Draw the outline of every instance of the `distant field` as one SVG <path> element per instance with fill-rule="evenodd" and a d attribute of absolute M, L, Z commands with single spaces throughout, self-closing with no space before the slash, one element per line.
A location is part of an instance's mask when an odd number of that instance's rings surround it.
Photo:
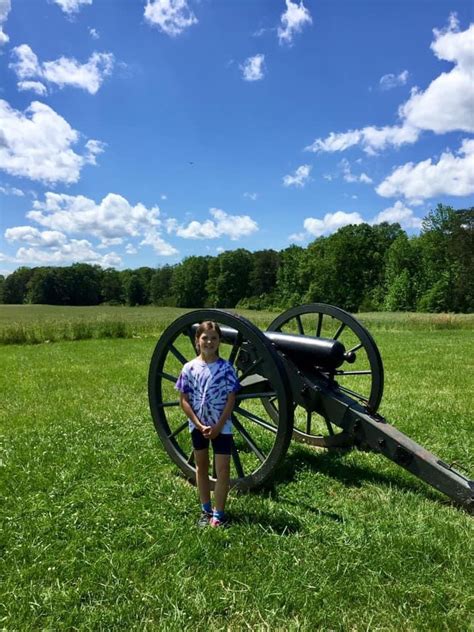
<path fill-rule="evenodd" d="M 49 344 L 3 346 L 0 351 L 1 431 L 0 468 L 2 540 L 0 606 L 0 628 L 7 630 L 251 630 L 449 631 L 464 632 L 472 627 L 474 571 L 474 531 L 472 518 L 425 484 L 381 456 L 364 452 L 330 453 L 293 444 L 272 488 L 258 493 L 230 496 L 229 509 L 235 523 L 227 532 L 199 531 L 193 526 L 197 513 L 196 490 L 180 476 L 160 445 L 151 422 L 146 393 L 147 371 L 157 332 L 181 310 L 146 308 L 62 308 L 1 306 L 0 328 L 8 327 L 6 314 L 32 328 L 42 321 L 56 323 L 119 317 L 136 326 L 136 338 L 65 341 Z M 471 317 L 450 317 L 456 328 L 441 326 L 443 316 L 370 314 L 361 316 L 373 331 L 386 365 L 386 387 L 381 412 L 401 430 L 451 464 L 455 462 L 473 471 L 474 340 Z M 250 313 L 251 320 L 266 322 L 273 316 Z"/>
<path fill-rule="evenodd" d="M 138 336 L 156 336 L 169 324 L 182 314 L 190 310 L 175 308 L 146 306 L 142 307 L 117 307 L 107 306 L 85 307 L 66 307 L 43 305 L 0 305 L 0 344 L 40 343 L 45 341 L 76 340 L 95 338 L 132 338 Z M 390 313 L 379 312 L 356 315 L 370 330 L 390 330 L 394 331 L 409 330 L 474 329 L 474 314 L 452 314 Z M 262 328 L 266 328 L 269 324 L 280 312 L 238 310 L 238 312 Z"/>

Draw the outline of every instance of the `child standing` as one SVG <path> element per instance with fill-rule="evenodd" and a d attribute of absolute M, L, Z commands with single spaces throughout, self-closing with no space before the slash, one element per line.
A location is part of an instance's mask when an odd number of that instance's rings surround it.
<path fill-rule="evenodd" d="M 184 365 L 175 387 L 180 391 L 180 405 L 188 418 L 194 452 L 196 471 L 196 479 L 202 510 L 198 525 L 205 526 L 209 524 L 214 527 L 224 526 L 226 522 L 224 510 L 229 487 L 230 473 L 230 460 L 232 444 L 232 428 L 231 415 L 235 404 L 236 394 L 240 387 L 235 371 L 229 362 L 219 357 L 218 353 L 221 336 L 221 331 L 218 324 L 212 321 L 206 321 L 200 324 L 196 332 L 195 341 L 198 356 Z M 211 440 L 215 457 L 216 479 L 214 494 L 214 511 L 211 505 L 209 474 L 209 442 Z"/>

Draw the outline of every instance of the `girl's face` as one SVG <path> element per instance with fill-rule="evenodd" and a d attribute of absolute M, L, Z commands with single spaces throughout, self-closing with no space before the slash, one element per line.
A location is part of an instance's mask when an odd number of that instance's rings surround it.
<path fill-rule="evenodd" d="M 220 340 L 218 333 L 214 330 L 207 330 L 202 333 L 197 340 L 198 349 L 202 357 L 207 360 L 211 360 L 217 357 Z"/>

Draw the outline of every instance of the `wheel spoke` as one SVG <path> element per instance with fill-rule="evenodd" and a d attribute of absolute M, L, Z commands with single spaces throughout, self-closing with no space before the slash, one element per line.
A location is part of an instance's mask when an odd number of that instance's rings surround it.
<path fill-rule="evenodd" d="M 242 342 L 242 337 L 240 333 L 240 331 L 237 336 L 236 342 L 234 343 L 230 354 L 228 360 L 230 364 L 234 364 L 237 354 L 241 346 Z"/>
<path fill-rule="evenodd" d="M 244 478 L 245 475 L 238 451 L 233 440 L 232 439 L 232 444 L 231 453 L 234 464 L 237 474 L 239 478 Z"/>
<path fill-rule="evenodd" d="M 330 436 L 334 436 L 334 430 L 332 426 L 332 425 L 327 418 L 324 418 Z"/>
<path fill-rule="evenodd" d="M 176 407 L 180 405 L 180 402 L 178 401 L 172 401 L 168 402 L 163 402 L 156 405 L 160 408 L 172 407 Z"/>
<path fill-rule="evenodd" d="M 187 419 L 184 423 L 179 426 L 176 430 L 171 433 L 167 435 L 169 439 L 174 437 L 176 436 L 186 428 L 188 427 L 188 423 Z"/>
<path fill-rule="evenodd" d="M 346 324 L 342 322 L 338 328 L 336 332 L 333 337 L 334 340 L 337 340 L 346 326 Z"/>
<path fill-rule="evenodd" d="M 359 344 L 347 351 L 346 350 L 346 354 L 353 353 L 356 351 L 357 351 L 363 347 L 363 345 L 364 344 L 360 343 Z"/>
<path fill-rule="evenodd" d="M 373 371 L 369 370 L 356 370 L 352 371 L 336 370 L 334 374 L 339 376 L 350 375 L 371 375 Z"/>
<path fill-rule="evenodd" d="M 304 331 L 302 321 L 300 315 L 298 315 L 297 314 L 296 319 L 298 330 L 300 335 L 304 335 Z"/>
<path fill-rule="evenodd" d="M 172 344 L 168 347 L 171 352 L 183 365 L 187 363 L 188 361 L 180 351 Z"/>
<path fill-rule="evenodd" d="M 178 380 L 178 377 L 176 377 L 163 371 L 164 372 L 158 372 L 157 374 L 158 376 L 170 381 L 174 383 Z"/>
<path fill-rule="evenodd" d="M 235 407 L 235 412 L 238 413 L 247 419 L 273 433 L 277 433 L 277 427 L 274 425 L 269 423 L 265 420 L 258 416 L 244 409 L 239 406 Z"/>
<path fill-rule="evenodd" d="M 194 463 L 194 449 L 193 449 L 190 454 L 187 460 L 187 463 L 192 466 Z"/>
<path fill-rule="evenodd" d="M 316 330 L 316 337 L 319 338 L 321 334 L 323 317 L 323 313 L 319 312 L 321 313 L 318 313 L 318 318 Z"/>
<path fill-rule="evenodd" d="M 311 434 L 311 427 L 312 415 L 310 411 L 307 411 L 306 426 L 306 434 Z"/>
<path fill-rule="evenodd" d="M 255 454 L 262 463 L 266 460 L 266 457 L 256 444 L 247 431 L 234 415 L 233 419 L 233 423 L 235 427 L 240 433 L 247 444 L 250 448 Z"/>
<path fill-rule="evenodd" d="M 364 402 L 368 403 L 368 397 L 354 391 L 338 384 L 338 388 L 345 393 L 353 396 Z"/>
<path fill-rule="evenodd" d="M 192 348 L 192 349 L 195 354 L 197 353 L 195 343 L 195 338 L 193 330 L 191 326 L 189 326 L 186 330 L 185 334 L 187 338 L 189 338 Z"/>
<path fill-rule="evenodd" d="M 251 363 L 253 364 L 247 368 L 240 376 L 238 376 L 239 381 L 241 382 L 249 375 L 255 372 L 256 367 L 260 365 L 263 361 L 263 357 Z"/>

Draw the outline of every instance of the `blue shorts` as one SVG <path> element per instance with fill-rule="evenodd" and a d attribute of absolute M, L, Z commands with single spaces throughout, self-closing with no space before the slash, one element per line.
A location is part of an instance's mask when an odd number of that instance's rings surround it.
<path fill-rule="evenodd" d="M 214 454 L 230 455 L 232 448 L 232 434 L 220 434 L 214 439 L 210 440 L 206 438 L 203 435 L 198 429 L 194 429 L 191 433 L 193 448 L 196 450 L 208 449 L 211 440 Z"/>

